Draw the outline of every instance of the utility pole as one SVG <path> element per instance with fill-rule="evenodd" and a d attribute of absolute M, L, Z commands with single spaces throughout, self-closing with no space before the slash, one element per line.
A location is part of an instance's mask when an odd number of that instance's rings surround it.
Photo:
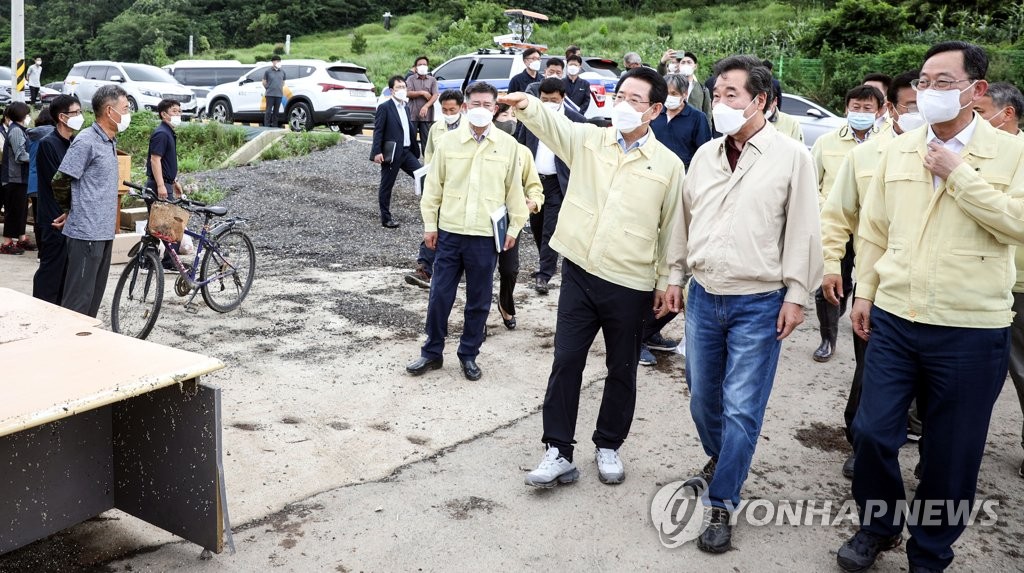
<path fill-rule="evenodd" d="M 26 81 L 26 69 L 24 39 L 24 0 L 12 0 L 11 5 L 11 67 L 13 71 L 11 91 L 12 101 L 24 101 L 24 92 Z"/>

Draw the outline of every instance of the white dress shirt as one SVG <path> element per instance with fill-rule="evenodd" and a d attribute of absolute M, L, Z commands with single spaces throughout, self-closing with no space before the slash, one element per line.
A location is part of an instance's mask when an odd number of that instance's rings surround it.
<path fill-rule="evenodd" d="M 977 126 L 977 115 L 971 123 L 948 141 L 939 140 L 929 124 L 927 138 L 927 142 L 939 141 L 944 148 L 958 154 L 963 150 L 970 141 L 974 133 Z M 942 179 L 937 176 L 933 176 L 934 189 L 938 189 L 942 184 Z"/>
<path fill-rule="evenodd" d="M 392 100 L 396 106 L 403 130 L 403 147 L 411 147 L 411 139 L 408 115 L 406 112 L 406 104 L 398 101 L 397 99 L 392 98 Z"/>

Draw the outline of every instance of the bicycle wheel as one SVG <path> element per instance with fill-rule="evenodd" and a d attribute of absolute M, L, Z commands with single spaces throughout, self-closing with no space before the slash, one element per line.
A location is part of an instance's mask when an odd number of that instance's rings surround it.
<path fill-rule="evenodd" d="M 201 291 L 204 300 L 209 307 L 218 312 L 228 312 L 237 308 L 247 295 L 253 280 L 255 268 L 255 251 L 250 238 L 242 231 L 232 229 L 214 238 L 201 263 L 199 278 L 200 282 L 223 275 L 202 287 Z"/>
<path fill-rule="evenodd" d="M 162 301 L 164 285 L 163 267 L 153 250 L 147 249 L 141 254 L 128 262 L 118 281 L 114 293 L 111 311 L 111 323 L 114 332 L 141 339 L 145 339 L 151 331 L 158 317 Z"/>

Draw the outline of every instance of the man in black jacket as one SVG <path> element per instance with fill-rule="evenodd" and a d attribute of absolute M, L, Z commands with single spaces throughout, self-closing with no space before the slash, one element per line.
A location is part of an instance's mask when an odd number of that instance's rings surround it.
<path fill-rule="evenodd" d="M 413 172 L 421 167 L 419 160 L 420 150 L 417 140 L 417 133 L 412 123 L 409 111 L 406 83 L 402 77 L 396 75 L 389 79 L 388 85 L 392 95 L 392 99 L 377 106 L 374 124 L 374 134 L 370 157 L 372 161 L 381 165 L 381 180 L 378 195 L 382 227 L 396 228 L 400 225 L 393 220 L 390 208 L 392 190 L 400 169 L 413 178 Z"/>

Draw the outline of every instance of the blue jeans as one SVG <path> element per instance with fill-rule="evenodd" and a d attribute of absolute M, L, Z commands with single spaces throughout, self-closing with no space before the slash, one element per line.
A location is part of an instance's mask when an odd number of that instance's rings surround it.
<path fill-rule="evenodd" d="M 695 280 L 691 279 L 685 316 L 687 382 L 691 390 L 690 410 L 706 454 L 717 459 L 717 466 L 708 491 L 711 504 L 718 507 L 739 506 L 741 488 L 747 476 L 775 375 L 782 342 L 777 339 L 776 324 L 785 296 L 785 289 L 750 295 L 711 295 Z"/>

